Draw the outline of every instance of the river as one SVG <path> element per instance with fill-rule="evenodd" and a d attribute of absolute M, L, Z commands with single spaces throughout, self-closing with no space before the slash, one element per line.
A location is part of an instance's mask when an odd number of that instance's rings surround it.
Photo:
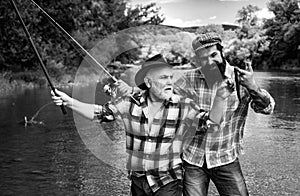
<path fill-rule="evenodd" d="M 112 162 L 124 161 L 116 156 L 104 157 L 114 151 L 114 146 L 109 146 L 102 140 L 97 143 L 102 147 L 97 149 L 98 154 L 94 151 L 95 147 L 86 141 L 85 136 L 79 131 L 71 111 L 69 109 L 67 115 L 63 115 L 59 109 L 52 104 L 47 105 L 43 108 L 35 119 L 44 123 L 26 127 L 22 121 L 26 115 L 28 120 L 44 105 L 51 101 L 48 89 L 27 90 L 8 96 L 0 98 L 0 135 L 0 195 L 101 195 L 105 196 L 128 195 L 129 191 L 129 181 L 125 172 L 121 167 L 115 166 Z M 277 195 L 300 195 L 300 81 L 300 74 L 271 72 L 257 72 L 255 76 L 258 83 L 272 94 L 276 102 L 276 107 L 274 113 L 268 116 L 254 113 L 251 109 L 247 120 L 244 141 L 245 154 L 240 157 L 241 164 L 244 172 L 250 195 L 266 196 Z M 212 184 L 210 190 L 210 195 L 218 195 Z M 71 89 L 64 90 L 71 94 Z"/>

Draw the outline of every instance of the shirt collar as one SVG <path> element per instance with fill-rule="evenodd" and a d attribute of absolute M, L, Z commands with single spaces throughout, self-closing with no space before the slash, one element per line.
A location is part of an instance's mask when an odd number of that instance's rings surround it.
<path fill-rule="evenodd" d="M 233 77 L 234 71 L 234 67 L 232 66 L 227 62 L 226 61 L 226 65 L 224 75 L 228 78 L 232 79 Z"/>

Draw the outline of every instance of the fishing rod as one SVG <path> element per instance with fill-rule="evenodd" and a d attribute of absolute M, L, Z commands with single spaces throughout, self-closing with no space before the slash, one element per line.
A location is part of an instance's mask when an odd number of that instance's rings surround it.
<path fill-rule="evenodd" d="M 69 38 L 75 43 L 75 45 L 79 47 L 83 53 L 89 57 L 97 65 L 111 78 L 113 83 L 117 83 L 118 81 L 113 75 L 109 73 L 109 71 L 94 58 L 79 42 L 75 39 L 60 25 L 42 8 L 33 0 L 30 0 L 33 4 L 39 8 L 46 17 L 54 26 L 60 30 Z M 132 95 L 129 95 L 132 100 L 135 101 L 138 105 L 139 101 L 135 99 Z"/>
<path fill-rule="evenodd" d="M 42 8 L 33 0 L 30 0 L 34 5 L 38 7 L 50 22 L 59 29 L 67 35 L 67 37 L 71 39 L 81 50 L 82 52 L 93 60 L 93 62 L 97 64 L 111 79 L 115 82 L 119 81 L 118 80 L 106 70 L 106 68 L 101 65 L 85 48 L 83 48 L 79 42 L 75 39 L 60 25 Z"/>
<path fill-rule="evenodd" d="M 51 81 L 47 70 L 44 64 L 36 47 L 26 26 L 23 20 L 15 3 L 14 0 L 10 0 L 11 3 L 17 15 L 19 20 L 22 25 L 24 31 L 27 37 L 30 42 L 31 45 L 34 50 L 34 52 L 39 61 L 44 74 L 45 75 L 51 89 L 55 94 L 56 96 L 60 96 L 56 93 L 56 91 Z M 64 105 L 62 105 L 60 106 L 63 114 L 67 114 L 66 110 L 65 109 Z"/>

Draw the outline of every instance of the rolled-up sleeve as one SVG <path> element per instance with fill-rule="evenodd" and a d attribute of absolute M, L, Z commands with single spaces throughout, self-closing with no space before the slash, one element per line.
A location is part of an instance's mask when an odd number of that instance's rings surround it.
<path fill-rule="evenodd" d="M 115 115 L 112 108 L 115 106 L 110 103 L 106 103 L 106 104 L 102 106 L 100 105 L 94 105 L 94 116 L 93 121 L 100 122 L 98 123 L 106 122 L 110 122 L 115 120 Z"/>
<path fill-rule="evenodd" d="M 275 106 L 275 102 L 273 98 L 266 90 L 262 89 L 260 89 L 261 92 L 259 97 L 255 92 L 250 92 L 250 94 L 252 98 L 251 107 L 256 113 L 269 114 L 273 113 Z"/>

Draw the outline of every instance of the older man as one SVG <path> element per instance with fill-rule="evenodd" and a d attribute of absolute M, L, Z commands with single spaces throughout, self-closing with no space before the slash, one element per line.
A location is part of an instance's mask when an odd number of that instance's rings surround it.
<path fill-rule="evenodd" d="M 182 143 L 187 131 L 189 136 L 193 136 L 196 130 L 202 134 L 212 131 L 218 131 L 218 124 L 222 118 L 222 113 L 220 112 L 223 108 L 224 102 L 233 90 L 224 82 L 219 88 L 211 111 L 209 114 L 195 105 L 190 99 L 185 99 L 180 96 L 173 93 L 173 76 L 172 69 L 159 54 L 145 62 L 135 76 L 135 80 L 136 84 L 142 91 L 133 95 L 133 97 L 123 97 L 112 103 L 109 103 L 102 106 L 83 103 L 70 97 L 61 91 L 57 91 L 58 97 L 53 95 L 53 99 L 57 106 L 63 104 L 89 119 L 110 121 L 120 117 L 123 120 L 126 132 L 126 150 L 128 154 L 127 168 L 129 172 L 131 181 L 131 191 L 133 196 L 149 195 L 162 196 L 181 195 L 182 161 L 180 156 L 182 151 Z"/>
<path fill-rule="evenodd" d="M 186 73 L 177 83 L 178 91 L 189 96 L 203 109 L 209 111 L 211 110 L 216 93 L 219 81 L 230 79 L 237 82 L 235 83 L 236 91 L 229 96 L 225 103 L 224 120 L 220 126 L 220 131 L 207 133 L 205 138 L 196 136 L 183 150 L 184 182 L 184 196 L 206 196 L 208 189 L 210 180 L 213 181 L 220 195 L 228 196 L 229 195 L 239 195 L 244 196 L 248 194 L 245 182 L 241 169 L 238 157 L 243 151 L 243 142 L 244 128 L 249 105 L 253 108 L 255 112 L 266 114 L 272 113 L 275 104 L 273 99 L 269 93 L 265 90 L 260 88 L 254 80 L 252 66 L 248 64 L 245 70 L 229 65 L 226 61 L 223 54 L 220 36 L 214 33 L 199 34 L 192 42 L 192 46 L 196 55 L 196 62 L 197 69 Z"/>

